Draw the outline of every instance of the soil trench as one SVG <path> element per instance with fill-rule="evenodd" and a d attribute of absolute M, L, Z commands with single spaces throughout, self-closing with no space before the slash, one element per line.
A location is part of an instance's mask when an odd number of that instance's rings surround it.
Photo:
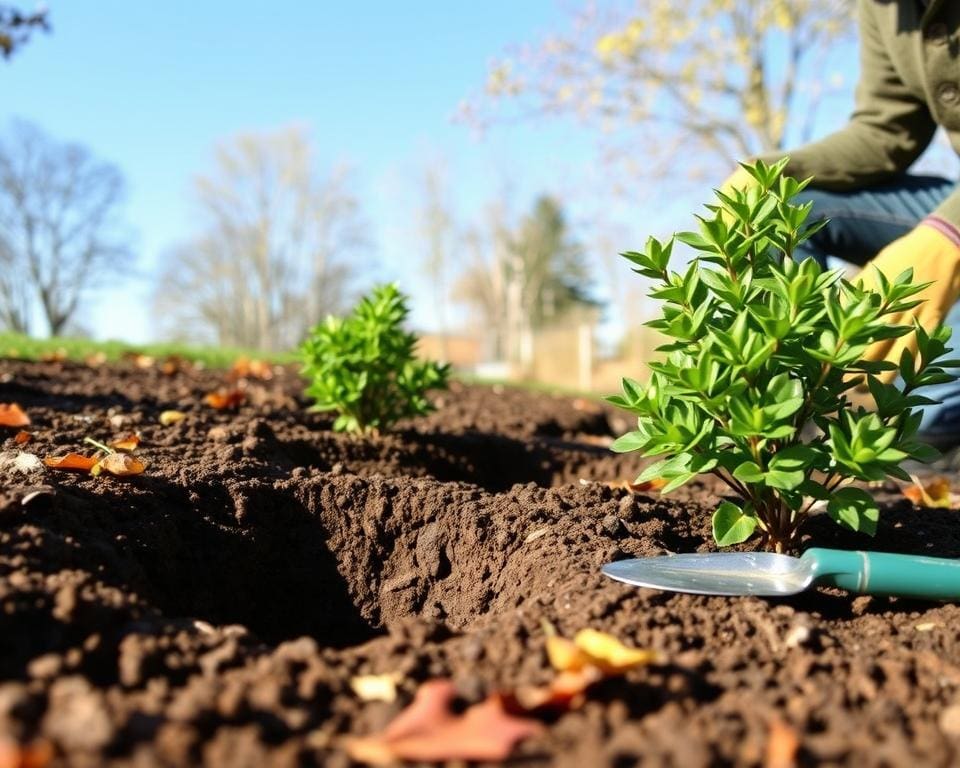
<path fill-rule="evenodd" d="M 330 433 L 328 419 L 304 413 L 297 377 L 281 370 L 271 382 L 249 382 L 246 404 L 233 414 L 202 406 L 202 395 L 222 385 L 222 373 L 186 370 L 167 377 L 154 369 L 7 362 L 0 364 L 0 402 L 18 401 L 34 418 L 28 450 L 41 456 L 81 449 L 83 437 L 112 438 L 138 430 L 149 472 L 130 481 L 19 470 L 0 463 L 0 737 L 51 744 L 57 765 L 348 765 L 339 739 L 380 729 L 428 678 L 451 677 L 468 702 L 500 688 L 542 682 L 547 676 L 541 623 L 546 620 L 568 635 L 587 625 L 663 653 L 668 663 L 599 685 L 584 707 L 551 721 L 545 735 L 520 746 L 517 759 L 532 765 L 764 765 L 771 721 L 784 721 L 797 734 L 800 765 L 953 765 L 959 760 L 951 706 L 960 709 L 960 649 L 957 607 L 815 590 L 786 600 L 710 598 L 634 589 L 603 579 L 599 566 L 616 558 L 711 549 L 709 517 L 722 489 L 696 483 L 665 500 L 622 488 L 643 468 L 635 455 L 612 455 L 603 445 L 625 427 L 622 417 L 589 401 L 457 384 L 435 413 L 379 438 L 352 438 Z M 877 491 L 886 502 L 874 549 L 960 557 L 960 531 L 950 510 L 916 510 L 891 487 Z M 400 696 L 393 704 L 360 702 L 348 686 L 354 674 L 400 673 Z M 819 517 L 807 531 L 804 545 L 864 548 L 864 540 Z M 157 415 L 173 407 L 189 414 L 181 423 L 162 428 Z M 8 438 L 0 450 L 16 452 Z"/>

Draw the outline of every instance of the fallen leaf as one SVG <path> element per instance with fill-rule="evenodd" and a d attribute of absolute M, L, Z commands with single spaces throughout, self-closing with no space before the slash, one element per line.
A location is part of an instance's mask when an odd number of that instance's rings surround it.
<path fill-rule="evenodd" d="M 21 745 L 6 737 L 0 737 L 0 768 L 44 768 L 53 760 L 54 752 L 50 742 L 40 741 Z"/>
<path fill-rule="evenodd" d="M 770 724 L 769 732 L 764 763 L 764 768 L 796 768 L 796 755 L 800 742 L 797 732 L 790 726 L 778 719 L 774 719 Z"/>
<path fill-rule="evenodd" d="M 177 355 L 168 355 L 163 361 L 160 366 L 160 372 L 165 375 L 171 376 L 184 370 L 189 369 L 190 365 L 189 361 L 182 357 Z"/>
<path fill-rule="evenodd" d="M 176 410 L 167 410 L 160 413 L 159 420 L 160 424 L 164 426 L 170 426 L 179 422 L 186 418 L 186 413 Z"/>
<path fill-rule="evenodd" d="M 107 356 L 103 351 L 88 354 L 84 361 L 87 366 L 94 368 L 104 365 L 107 361 Z"/>
<path fill-rule="evenodd" d="M 66 349 L 61 347 L 54 350 L 48 351 L 41 354 L 40 359 L 43 362 L 62 362 L 66 361 L 68 357 L 68 353 Z"/>
<path fill-rule="evenodd" d="M 91 474 L 97 475 L 104 471 L 112 475 L 120 477 L 132 476 L 142 474 L 145 470 L 145 465 L 140 459 L 125 453 L 112 453 L 105 456 L 96 463 L 91 469 Z"/>
<path fill-rule="evenodd" d="M 30 417 L 15 403 L 0 403 L 0 426 L 18 428 L 31 425 Z"/>
<path fill-rule="evenodd" d="M 90 457 L 71 452 L 61 457 L 45 457 L 42 462 L 48 467 L 53 469 L 73 471 L 88 472 L 98 463 L 98 459 L 94 457 Z"/>
<path fill-rule="evenodd" d="M 586 693 L 590 686 L 604 679 L 604 673 L 596 666 L 589 665 L 580 669 L 561 672 L 548 684 L 543 686 L 529 686 L 518 689 L 512 694 L 513 700 L 521 711 L 529 712 L 544 711 L 566 711 L 580 708 L 586 699 Z"/>
<path fill-rule="evenodd" d="M 572 640 L 555 635 L 547 635 L 545 646 L 548 659 L 552 667 L 559 672 L 578 671 L 590 663 L 589 658 Z"/>
<path fill-rule="evenodd" d="M 589 659 L 591 663 L 597 666 L 607 675 L 621 674 L 634 668 L 657 662 L 659 654 L 655 651 L 636 649 L 625 645 L 611 635 L 592 629 L 582 629 L 575 635 L 573 642 Z"/>
<path fill-rule="evenodd" d="M 137 434 L 131 434 L 126 437 L 116 441 L 109 443 L 109 447 L 117 451 L 129 453 L 135 451 L 140 443 L 141 439 Z"/>
<path fill-rule="evenodd" d="M 245 401 L 245 393 L 239 389 L 232 389 L 225 391 L 220 391 L 207 394 L 203 399 L 206 404 L 217 410 L 234 409 L 240 406 Z"/>
<path fill-rule="evenodd" d="M 903 494 L 916 505 L 931 508 L 955 508 L 955 498 L 952 493 L 949 479 L 943 476 L 934 476 L 928 483 L 923 483 L 914 475 L 910 475 L 914 485 L 903 488 Z"/>
<path fill-rule="evenodd" d="M 15 444 L 19 445 L 23 445 L 29 442 L 32 438 L 32 433 L 22 430 L 15 435 L 14 440 Z"/>
<path fill-rule="evenodd" d="M 363 701 L 377 701 L 392 702 L 396 699 L 397 691 L 397 684 L 403 678 L 398 672 L 378 675 L 361 675 L 351 678 L 350 685 L 355 694 Z"/>
<path fill-rule="evenodd" d="M 257 359 L 251 359 L 244 357 L 239 357 L 233 364 L 231 368 L 230 374 L 234 379 L 247 378 L 254 378 L 262 380 L 268 380 L 273 378 L 273 369 L 270 363 Z"/>
<path fill-rule="evenodd" d="M 381 734 L 369 737 L 349 739 L 345 742 L 346 751 L 352 759 L 371 765 L 387 765 L 400 760 L 427 762 L 438 762 L 455 760 L 495 762 L 505 760 L 519 741 L 542 732 L 543 726 L 535 720 L 515 716 L 508 713 L 500 696 L 495 694 L 457 714 L 450 709 L 457 692 L 452 682 L 445 680 L 436 680 L 421 684 L 412 703 L 397 716 Z"/>
<path fill-rule="evenodd" d="M 628 488 L 631 492 L 636 493 L 651 491 L 659 491 L 667 484 L 667 480 L 664 478 L 659 477 L 640 483 L 628 483 Z"/>

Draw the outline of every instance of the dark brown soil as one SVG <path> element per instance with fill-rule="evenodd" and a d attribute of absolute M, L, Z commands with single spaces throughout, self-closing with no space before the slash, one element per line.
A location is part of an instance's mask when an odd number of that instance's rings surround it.
<path fill-rule="evenodd" d="M 0 364 L 0 402 L 17 401 L 32 415 L 34 440 L 24 449 L 42 456 L 81 448 L 85 435 L 107 440 L 139 430 L 148 472 L 130 481 L 0 467 L 0 738 L 52 743 L 57 766 L 250 766 L 349 765 L 340 739 L 381 729 L 427 678 L 452 677 L 468 702 L 492 690 L 546 680 L 542 619 L 568 634 L 587 626 L 610 632 L 634 646 L 660 649 L 667 663 L 600 684 L 583 708 L 550 721 L 544 736 L 523 743 L 515 758 L 527 765 L 762 766 L 771 722 L 784 721 L 800 735 L 799 765 L 899 766 L 960 764 L 960 608 L 815 590 L 788 600 L 709 598 L 627 588 L 601 577 L 599 566 L 618 557 L 710 549 L 709 520 L 718 488 L 697 485 L 670 501 L 605 486 L 633 478 L 641 466 L 635 456 L 613 456 L 602 446 L 623 420 L 589 402 L 506 389 L 458 386 L 443 396 L 440 410 L 385 437 L 362 439 L 334 435 L 326 418 L 306 413 L 294 374 L 250 385 L 247 404 L 234 413 L 215 412 L 200 400 L 223 381 L 220 374 L 6 362 Z M 960 530 L 953 512 L 916 509 L 881 488 L 887 502 L 874 549 L 960 557 Z M 394 704 L 360 702 L 348 687 L 354 674 L 401 672 L 401 695 Z M 808 532 L 809 541 L 828 546 L 865 546 L 863 541 L 818 518 Z M 157 415 L 170 407 L 189 413 L 178 425 L 162 427 Z M 16 450 L 8 430 L 0 450 Z"/>

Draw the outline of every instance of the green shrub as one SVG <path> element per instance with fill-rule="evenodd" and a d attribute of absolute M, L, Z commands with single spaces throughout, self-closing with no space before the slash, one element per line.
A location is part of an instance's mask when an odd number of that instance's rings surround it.
<path fill-rule="evenodd" d="M 310 381 L 305 393 L 316 401 L 312 411 L 337 411 L 334 429 L 338 431 L 371 432 L 389 428 L 400 419 L 425 414 L 433 409 L 426 396 L 427 390 L 447 388 L 449 366 L 415 359 L 416 335 L 403 330 L 402 326 L 408 315 L 407 299 L 392 283 L 375 288 L 359 302 L 347 318 L 329 317 L 314 328 L 300 349 L 304 373 Z"/>
<path fill-rule="evenodd" d="M 927 284 L 913 285 L 911 269 L 890 280 L 878 273 L 876 292 L 844 279 L 840 270 L 824 271 L 814 260 L 794 261 L 793 250 L 823 224 L 806 224 L 811 207 L 790 201 L 807 184 L 782 175 L 783 162 L 769 167 L 760 162 L 746 167 L 758 186 L 729 196 L 720 193 L 700 222 L 699 230 L 674 236 L 700 253 L 682 273 L 668 271 L 673 243 L 649 239 L 645 252 L 622 254 L 635 265 L 634 271 L 656 281 L 650 295 L 663 302 L 662 316 L 647 324 L 666 335 L 665 359 L 650 364 L 652 372 L 648 385 L 624 378 L 623 393 L 607 400 L 639 416 L 637 429 L 619 438 L 612 448 L 660 457 L 637 480 L 666 479 L 665 494 L 703 473 L 719 477 L 736 497 L 720 504 L 713 517 L 713 535 L 719 546 L 742 542 L 759 529 L 765 545 L 781 551 L 795 540 L 798 527 L 819 500 L 837 523 L 872 535 L 877 527 L 878 507 L 869 492 L 848 483 L 880 480 L 888 476 L 910 480 L 899 464 L 905 459 L 932 460 L 937 451 L 915 439 L 922 417 L 916 407 L 935 402 L 915 393 L 921 387 L 955 380 L 944 368 L 957 367 L 957 361 L 941 361 L 951 331 L 941 327 L 929 335 L 919 326 L 893 325 L 891 316 L 917 306 L 916 296 Z M 877 374 L 898 369 L 895 364 L 864 359 L 872 342 L 915 333 L 918 355 L 905 350 L 898 364 L 902 383 L 883 383 Z M 875 404 L 871 409 L 853 405 L 848 396 L 852 387 L 865 383 Z"/>

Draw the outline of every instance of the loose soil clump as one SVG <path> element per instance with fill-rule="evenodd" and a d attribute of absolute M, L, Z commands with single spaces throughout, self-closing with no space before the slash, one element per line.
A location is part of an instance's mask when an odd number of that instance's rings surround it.
<path fill-rule="evenodd" d="M 784 723 L 799 735 L 798 765 L 955 765 L 960 758 L 960 608 L 819 590 L 788 599 L 711 598 L 628 588 L 600 576 L 600 565 L 615 558 L 712 549 L 709 516 L 723 489 L 700 483 L 666 499 L 621 487 L 642 469 L 638 457 L 611 455 L 604 445 L 623 428 L 620 417 L 587 400 L 460 383 L 438 397 L 439 411 L 377 438 L 334 435 L 327 417 L 306 413 L 294 373 L 247 383 L 246 403 L 235 411 L 216 411 L 202 404 L 203 395 L 224 383 L 219 372 L 45 363 L 0 363 L 0 402 L 16 401 L 31 415 L 33 440 L 22 449 L 43 456 L 81 449 L 84 436 L 112 439 L 137 430 L 148 472 L 128 480 L 0 467 L 0 738 L 52 746 L 55 765 L 346 766 L 342 737 L 377 732 L 408 702 L 419 684 L 437 676 L 454 680 L 466 704 L 492 691 L 546 681 L 543 620 L 569 636 L 585 626 L 609 632 L 633 646 L 661 650 L 665 662 L 598 685 L 582 708 L 553 718 L 542 736 L 523 742 L 516 757 L 527 765 L 763 766 L 773 722 Z M 879 532 L 872 542 L 815 519 L 804 543 L 960 557 L 960 527 L 950 510 L 917 510 L 888 487 Z M 349 687 L 355 674 L 399 673 L 398 701 L 362 703 Z M 187 412 L 185 420 L 164 428 L 157 419 L 168 408 Z M 16 451 L 10 431 L 0 450 Z"/>

